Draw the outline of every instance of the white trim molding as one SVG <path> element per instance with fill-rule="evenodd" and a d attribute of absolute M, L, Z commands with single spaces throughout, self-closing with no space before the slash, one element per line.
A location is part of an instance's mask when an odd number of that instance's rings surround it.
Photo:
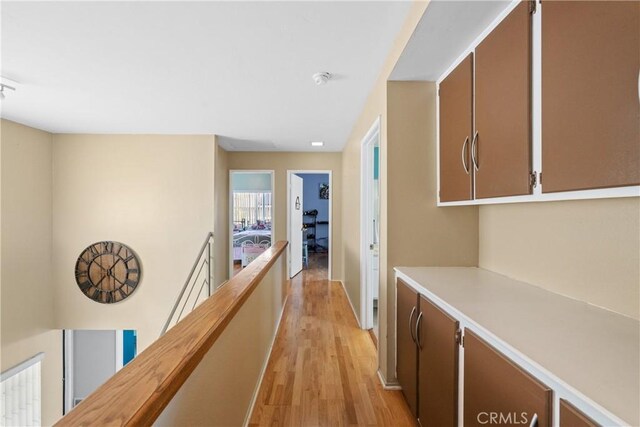
<path fill-rule="evenodd" d="M 352 312 L 359 328 L 362 329 L 361 322 L 355 310 L 350 297 L 346 289 L 346 287 L 343 281 L 341 280 L 337 280 L 341 285 L 349 303 Z"/>
<path fill-rule="evenodd" d="M 384 390 L 402 390 L 402 388 L 400 384 L 396 381 L 397 382 L 387 382 L 387 381 L 384 377 L 383 373 L 382 373 L 379 368 L 377 371 L 377 375 L 382 386 Z"/>

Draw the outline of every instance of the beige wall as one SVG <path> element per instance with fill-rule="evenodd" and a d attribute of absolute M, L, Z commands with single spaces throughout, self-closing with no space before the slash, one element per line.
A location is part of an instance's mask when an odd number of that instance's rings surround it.
<path fill-rule="evenodd" d="M 476 206 L 440 208 L 436 206 L 437 183 L 436 162 L 436 124 L 435 115 L 437 98 L 435 84 L 430 82 L 389 82 L 387 86 L 387 142 L 386 159 L 387 207 L 386 236 L 387 248 L 386 265 L 381 267 L 381 276 L 386 275 L 386 280 L 381 279 L 380 318 L 380 348 L 387 348 L 386 352 L 380 351 L 380 365 L 388 380 L 395 377 L 395 284 L 393 268 L 397 266 L 478 266 L 478 210 Z"/>
<path fill-rule="evenodd" d="M 382 298 L 394 286 L 387 286 L 388 269 L 387 260 L 389 251 L 387 244 L 389 238 L 388 230 L 394 226 L 388 222 L 388 195 L 395 190 L 389 187 L 387 181 L 390 172 L 387 163 L 389 149 L 387 139 L 387 81 L 396 63 L 429 3 L 417 1 L 413 5 L 401 30 L 398 35 L 363 108 L 363 110 L 355 124 L 343 151 L 342 167 L 343 171 L 343 264 L 344 268 L 343 279 L 344 284 L 357 316 L 360 316 L 360 169 L 362 140 L 377 118 L 381 119 L 381 142 L 380 146 L 381 158 L 380 173 L 381 199 L 380 292 Z M 387 330 L 380 333 L 379 362 L 381 372 L 390 383 L 395 380 L 395 362 L 391 359 L 395 352 L 390 348 L 391 340 L 387 340 L 388 335 L 393 339 L 394 329 L 387 324 Z"/>
<path fill-rule="evenodd" d="M 53 169 L 54 173 L 53 196 L 53 259 L 55 286 L 55 309 L 58 328 L 83 329 L 134 329 L 138 331 L 139 352 L 157 338 L 181 289 L 207 233 L 213 230 L 215 138 L 211 136 L 101 135 L 54 135 Z M 142 264 L 142 280 L 137 290 L 128 299 L 116 304 L 99 304 L 86 297 L 77 287 L 74 276 L 74 266 L 79 253 L 91 243 L 103 240 L 121 241 L 137 252 Z"/>
<path fill-rule="evenodd" d="M 52 276 L 52 138 L 51 134 L 2 119 L 0 131 L 1 173 L 1 309 L 1 371 L 5 370 L 41 352 L 46 353 L 42 365 L 42 421 L 44 425 L 52 425 L 62 414 L 62 333 L 55 329 L 54 302 L 54 290 Z"/>
<path fill-rule="evenodd" d="M 387 232 L 386 220 L 387 216 L 387 188 L 386 179 L 388 172 L 386 163 L 387 149 L 386 128 L 387 130 L 386 101 L 387 81 L 396 63 L 415 29 L 427 6 L 428 2 L 416 1 L 408 13 L 407 18 L 393 45 L 381 70 L 377 80 L 369 95 L 361 113 L 353 128 L 343 151 L 342 167 L 344 184 L 343 189 L 343 260 L 344 270 L 343 279 L 345 287 L 358 317 L 360 313 L 360 178 L 361 146 L 362 140 L 377 119 L 381 117 L 381 163 L 380 167 L 381 183 L 381 245 L 380 249 L 381 261 L 386 257 L 387 250 L 386 246 Z M 387 273 L 381 272 L 381 276 Z"/>
<path fill-rule="evenodd" d="M 261 373 L 267 361 L 271 345 L 274 338 L 282 310 L 284 285 L 286 272 L 286 250 L 247 300 L 207 354 L 175 396 L 156 422 L 157 426 L 242 426 L 247 416 L 251 402 L 256 392 Z"/>
<path fill-rule="evenodd" d="M 338 280 L 342 277 L 343 266 L 342 261 L 342 248 L 340 236 L 342 236 L 342 191 L 343 187 L 341 153 L 275 152 L 228 152 L 228 165 L 230 170 L 275 170 L 275 185 L 274 198 L 275 208 L 274 215 L 275 241 L 282 240 L 287 240 L 287 170 L 332 170 L 332 178 L 331 199 L 332 205 L 332 233 L 330 239 L 332 266 L 332 278 Z M 348 215 L 354 215 L 350 211 Z"/>
<path fill-rule="evenodd" d="M 230 254 L 228 249 L 229 245 L 229 182 L 228 153 L 216 143 L 214 171 L 215 176 L 214 185 L 214 286 L 218 286 L 228 279 L 229 275 L 229 258 Z"/>
<path fill-rule="evenodd" d="M 480 208 L 480 266 L 561 294 L 639 319 L 640 313 L 640 198 L 626 198 L 484 206 Z"/>

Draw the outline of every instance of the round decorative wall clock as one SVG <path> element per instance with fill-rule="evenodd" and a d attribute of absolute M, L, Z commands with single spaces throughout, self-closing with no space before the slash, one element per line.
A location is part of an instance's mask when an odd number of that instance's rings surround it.
<path fill-rule="evenodd" d="M 140 282 L 141 272 L 139 259 L 130 247 L 118 242 L 105 241 L 95 243 L 87 247 L 78 257 L 75 268 L 76 281 L 80 289 L 88 298 L 101 303 L 115 303 L 123 300 L 133 293 Z"/>

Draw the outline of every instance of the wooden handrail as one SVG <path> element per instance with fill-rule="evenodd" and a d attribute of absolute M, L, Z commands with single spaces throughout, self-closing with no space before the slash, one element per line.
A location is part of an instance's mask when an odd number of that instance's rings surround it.
<path fill-rule="evenodd" d="M 197 366 L 238 311 L 286 248 L 288 241 L 279 241 L 216 291 L 216 292 L 182 320 L 156 341 L 55 424 L 57 426 L 86 426 L 91 425 L 112 426 L 128 426 L 151 425 L 164 409 Z"/>

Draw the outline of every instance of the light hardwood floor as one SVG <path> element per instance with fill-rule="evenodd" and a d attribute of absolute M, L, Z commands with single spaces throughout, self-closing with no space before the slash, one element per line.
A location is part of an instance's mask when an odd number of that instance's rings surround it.
<path fill-rule="evenodd" d="M 282 321 L 250 422 L 250 426 L 327 426 L 360 425 L 416 426 L 400 391 L 384 391 L 377 377 L 376 350 L 368 332 L 359 328 L 341 284 L 327 280 L 326 264 L 321 256 L 311 256 L 309 269 L 305 270 L 292 280 Z"/>

